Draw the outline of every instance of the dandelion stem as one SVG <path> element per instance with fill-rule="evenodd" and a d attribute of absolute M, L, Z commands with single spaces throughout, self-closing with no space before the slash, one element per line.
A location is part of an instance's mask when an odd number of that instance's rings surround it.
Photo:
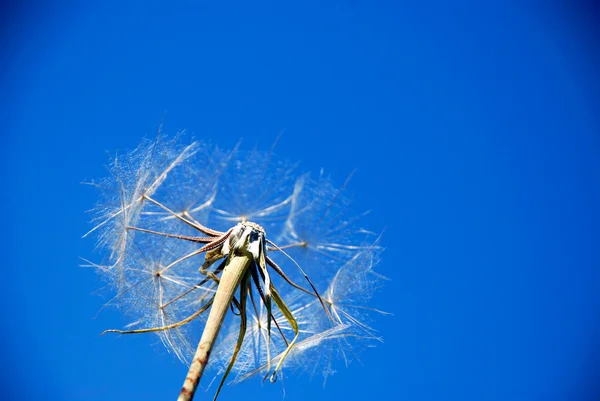
<path fill-rule="evenodd" d="M 193 397 L 203 372 L 207 364 L 212 348 L 233 298 L 236 290 L 239 286 L 245 274 L 252 263 L 252 255 L 248 253 L 244 250 L 242 255 L 237 255 L 232 252 L 228 258 L 226 265 L 223 271 L 217 291 L 206 324 L 190 367 L 179 396 L 178 401 L 190 401 Z"/>

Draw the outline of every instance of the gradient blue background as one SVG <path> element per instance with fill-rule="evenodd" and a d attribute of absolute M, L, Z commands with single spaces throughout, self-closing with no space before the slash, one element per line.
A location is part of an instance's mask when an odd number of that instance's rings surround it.
<path fill-rule="evenodd" d="M 126 321 L 113 309 L 97 314 L 106 298 L 94 294 L 100 283 L 94 271 L 79 267 L 79 257 L 101 260 L 92 240 L 80 238 L 91 227 L 84 212 L 95 204 L 98 193 L 79 182 L 105 176 L 109 154 L 134 147 L 144 135 L 154 135 L 163 117 L 167 134 L 182 129 L 229 148 L 243 137 L 245 146 L 270 147 L 280 130 L 285 130 L 276 152 L 314 171 L 322 167 L 340 183 L 356 168 L 351 186 L 357 211 L 373 209 L 365 224 L 377 232 L 386 229 L 383 242 L 387 249 L 378 271 L 391 279 L 373 304 L 395 314 L 376 321 L 385 343 L 362 354 L 362 362 L 339 370 L 323 390 L 320 380 L 286 377 L 286 400 L 403 400 L 591 400 L 600 398 L 600 298 L 599 245 L 600 165 L 598 51 L 596 31 L 597 9 L 582 2 L 570 7 L 519 2 L 481 3 L 332 1 L 282 5 L 278 2 L 189 1 L 185 3 L 109 2 L 104 5 L 26 3 L 5 8 L 1 21 L 1 164 L 2 247 L 0 380 L 2 399 L 91 400 L 169 400 L 177 395 L 187 368 L 167 354 L 154 336 L 98 337 L 105 328 L 121 327 Z M 225 388 L 221 400 L 281 400 L 281 385 L 263 385 L 258 379 Z"/>

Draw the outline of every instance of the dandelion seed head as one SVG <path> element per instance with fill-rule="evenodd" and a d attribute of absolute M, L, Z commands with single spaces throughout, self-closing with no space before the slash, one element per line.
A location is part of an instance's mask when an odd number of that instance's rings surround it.
<path fill-rule="evenodd" d="M 99 246 L 107 251 L 108 262 L 101 266 L 95 265 L 117 293 L 108 303 L 119 307 L 133 321 L 127 329 L 140 330 L 162 327 L 174 327 L 155 332 L 167 349 L 186 363 L 190 361 L 206 318 L 201 312 L 208 309 L 218 288 L 219 277 L 229 255 L 241 250 L 251 254 L 253 263 L 262 264 L 252 279 L 263 283 L 240 289 L 235 297 L 248 297 L 246 308 L 242 311 L 238 300 L 231 304 L 232 313 L 226 316 L 208 367 L 218 375 L 231 369 L 231 381 L 238 382 L 258 374 L 264 375 L 276 365 L 283 371 L 309 370 L 309 374 L 326 378 L 334 372 L 334 361 L 341 358 L 347 365 L 365 344 L 380 341 L 371 325 L 371 315 L 380 311 L 364 306 L 384 279 L 372 271 L 382 250 L 375 235 L 362 227 L 362 214 L 352 214 L 345 184 L 339 189 L 322 172 L 315 178 L 297 171 L 297 165 L 278 159 L 273 152 L 224 151 L 201 142 L 184 145 L 178 136 L 172 140 L 160 135 L 156 140 L 146 140 L 131 152 L 117 155 L 108 167 L 109 177 L 95 183 L 102 193 L 102 199 L 95 210 L 94 227 Z M 239 343 L 241 313 L 247 318 L 244 341 Z M 271 297 L 287 306 L 267 306 Z M 229 367 L 232 356 L 238 347 L 236 363 Z M 212 240 L 212 249 L 201 249 Z M 296 342 L 289 348 L 292 336 Z"/>

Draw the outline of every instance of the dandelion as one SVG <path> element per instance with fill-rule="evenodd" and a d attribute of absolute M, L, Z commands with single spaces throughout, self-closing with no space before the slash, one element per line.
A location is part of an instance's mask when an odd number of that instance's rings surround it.
<path fill-rule="evenodd" d="M 117 293 L 108 303 L 116 305 L 135 320 L 124 329 L 106 331 L 127 334 L 152 332 L 158 335 L 165 346 L 190 367 L 178 400 L 191 400 L 207 365 L 221 378 L 215 396 L 215 400 L 229 375 L 234 383 L 259 374 L 274 381 L 286 370 L 303 369 L 307 358 L 312 358 L 310 375 L 321 373 L 326 379 L 334 370 L 333 360 L 340 357 L 347 365 L 364 345 L 381 340 L 370 325 L 369 314 L 383 312 L 365 305 L 384 278 L 372 271 L 382 249 L 375 235 L 359 226 L 362 215 L 352 216 L 344 188 L 336 189 L 322 172 L 316 179 L 296 172 L 297 166 L 277 159 L 272 150 L 265 154 L 256 150 L 245 153 L 238 150 L 226 151 L 198 142 L 182 146 L 179 136 L 169 140 L 160 135 L 153 141 L 146 140 L 131 153 L 116 156 L 108 168 L 110 177 L 91 184 L 101 189 L 102 198 L 95 210 L 94 226 L 90 232 L 97 234 L 99 246 L 106 251 L 106 260 L 102 265 L 94 264 Z"/>

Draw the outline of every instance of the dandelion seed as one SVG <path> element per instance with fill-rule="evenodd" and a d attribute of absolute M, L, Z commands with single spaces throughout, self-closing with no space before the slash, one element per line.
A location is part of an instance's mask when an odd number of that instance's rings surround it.
<path fill-rule="evenodd" d="M 119 307 L 135 321 L 123 330 L 106 330 L 124 334 L 153 332 L 158 335 L 165 346 L 190 367 L 179 400 L 191 400 L 207 365 L 220 377 L 216 398 L 228 376 L 235 383 L 258 374 L 273 381 L 286 370 L 302 369 L 308 357 L 312 359 L 310 375 L 321 373 L 325 378 L 333 372 L 333 360 L 340 357 L 347 365 L 359 349 L 357 345 L 380 340 L 368 319 L 369 312 L 384 313 L 365 305 L 383 279 L 372 271 L 382 249 L 373 235 L 359 226 L 360 217 L 346 214 L 349 203 L 341 190 L 335 188 L 323 174 L 316 179 L 294 173 L 297 167 L 277 159 L 273 153 L 224 151 L 199 143 L 181 146 L 179 138 L 168 140 L 160 135 L 155 141 L 145 141 L 134 151 L 116 157 L 109 167 L 110 177 L 92 184 L 101 189 L 103 197 L 97 208 L 92 232 L 98 233 L 98 245 L 106 251 L 108 260 L 103 265 L 93 264 L 115 289 L 116 295 L 109 303 Z"/>
<path fill-rule="evenodd" d="M 315 180 L 306 175 L 302 176 L 296 181 L 291 209 L 278 242 L 282 244 L 296 244 L 289 249 L 290 255 L 301 264 L 310 275 L 321 279 L 324 283 L 328 283 L 336 272 L 338 267 L 352 259 L 358 253 L 367 248 L 377 251 L 377 246 L 365 245 L 375 240 L 375 234 L 361 227 L 362 219 L 367 213 L 356 215 L 352 214 L 349 201 L 344 192 L 350 177 L 341 188 L 336 188 L 322 171 Z"/>
<path fill-rule="evenodd" d="M 294 194 L 289 190 L 293 186 L 296 166 L 278 159 L 272 150 L 266 154 L 257 150 L 249 152 L 243 152 L 236 149 L 232 153 L 231 159 L 221 178 L 219 186 L 219 195 L 214 206 L 214 226 L 224 229 L 238 222 L 247 221 L 260 221 L 261 224 L 270 235 L 276 235 L 284 228 L 283 223 L 288 217 Z"/>

